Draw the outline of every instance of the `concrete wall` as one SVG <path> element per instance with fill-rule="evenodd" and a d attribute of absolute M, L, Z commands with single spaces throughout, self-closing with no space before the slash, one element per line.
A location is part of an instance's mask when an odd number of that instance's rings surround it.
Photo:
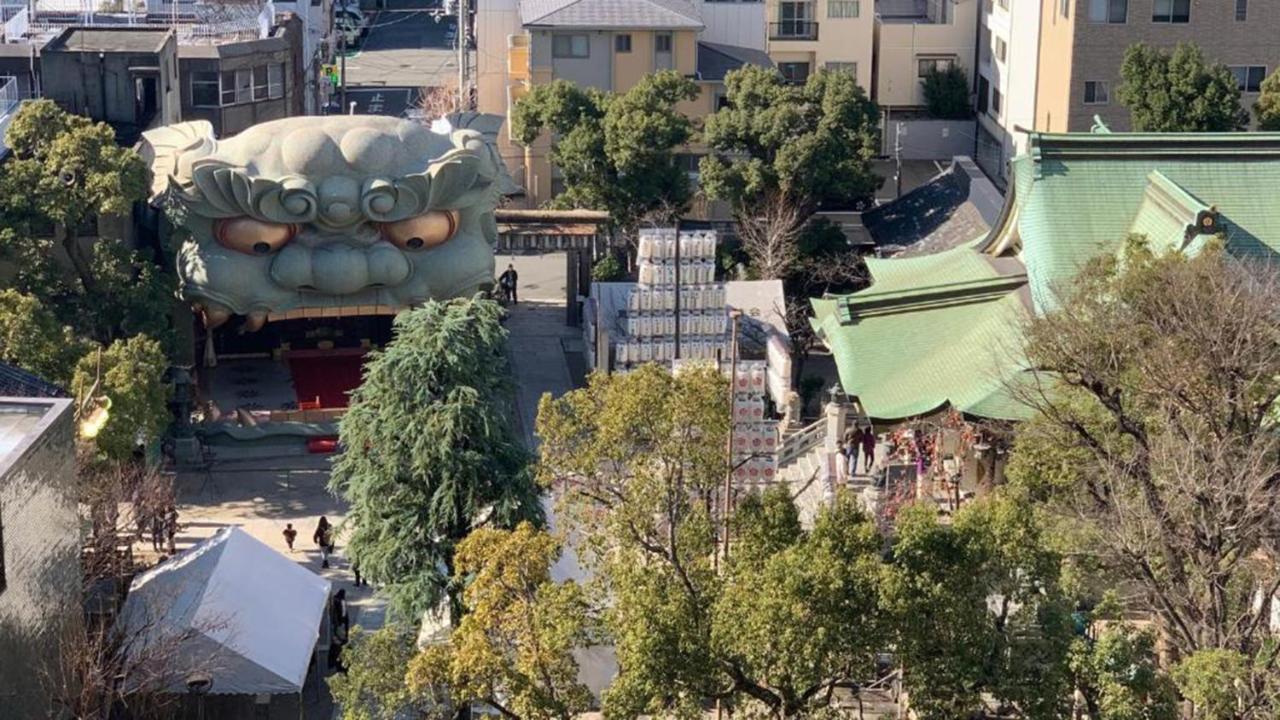
<path fill-rule="evenodd" d="M 751 48 L 763 51 L 767 48 L 766 4 L 762 2 L 708 2 L 704 0 L 695 0 L 695 6 L 703 19 L 705 28 L 699 39 L 709 42 Z"/>
<path fill-rule="evenodd" d="M 177 87 L 176 40 L 171 35 L 158 52 L 77 52 L 54 48 L 47 49 L 40 55 L 39 62 L 43 95 L 73 113 L 85 114 L 97 120 L 124 126 L 137 126 L 141 123 L 163 124 L 177 122 L 181 117 Z M 154 79 L 157 93 L 155 115 L 150 118 L 138 116 L 135 82 L 139 79 Z M 156 42 L 159 46 L 164 35 L 156 32 Z M 138 68 L 158 68 L 154 71 L 139 71 Z"/>
<path fill-rule="evenodd" d="M 876 100 L 881 106 L 900 107 L 920 107 L 925 105 L 923 86 L 918 73 L 918 61 L 925 58 L 950 58 L 964 70 L 971 87 L 973 82 L 977 36 L 979 0 L 959 0 L 947 8 L 947 22 L 936 22 L 931 19 L 922 19 L 918 21 L 886 20 L 876 23 L 877 52 Z"/>
<path fill-rule="evenodd" d="M 80 569 L 80 527 L 75 495 L 72 407 L 69 400 L 3 399 L 3 406 L 32 405 L 43 408 L 45 413 L 25 442 L 0 458 L 0 525 L 3 529 L 3 551 L 7 586 L 0 594 L 0 708 L 0 716 L 17 719 L 53 717 L 40 685 L 42 663 L 52 662 L 56 645 L 48 633 L 78 618 L 81 594 Z"/>
<path fill-rule="evenodd" d="M 949 160 L 959 155 L 969 155 L 973 153 L 976 124 L 975 120 L 936 120 L 922 119 L 896 120 L 891 117 L 882 134 L 882 154 L 893 156 L 896 136 L 900 131 L 901 157 L 905 160 Z"/>
<path fill-rule="evenodd" d="M 979 113 L 978 121 L 990 145 L 986 153 L 980 148 L 974 159 L 991 175 L 1003 184 L 1007 179 L 1007 163 L 1025 150 L 1028 135 L 1014 128 L 1031 129 L 1035 127 L 1036 91 L 1040 44 L 1040 4 L 1036 2 L 1010 2 L 1008 8 L 1002 8 L 993 0 L 982 0 L 979 46 L 979 73 L 986 83 L 979 85 L 978 93 L 986 92 L 986 112 Z M 1002 95 L 1002 112 L 997 116 L 991 109 L 990 96 L 996 90 Z M 1006 49 L 1005 59 L 1001 60 L 996 52 L 997 39 L 1004 42 Z"/>
<path fill-rule="evenodd" d="M 296 19 L 274 37 L 217 46 L 184 46 L 179 49 L 183 119 L 204 119 L 212 122 L 217 137 L 227 137 L 259 123 L 303 114 L 306 86 L 302 57 L 303 40 L 300 22 Z M 192 103 L 191 79 L 194 72 L 223 72 L 272 65 L 283 65 L 284 88 L 281 97 L 217 107 L 195 107 Z"/>

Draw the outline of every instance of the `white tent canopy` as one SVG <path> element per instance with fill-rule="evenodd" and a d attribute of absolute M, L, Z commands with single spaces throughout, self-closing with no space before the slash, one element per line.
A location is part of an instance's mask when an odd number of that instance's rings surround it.
<path fill-rule="evenodd" d="M 119 620 L 127 638 L 136 637 L 129 650 L 134 666 L 163 662 L 164 678 L 161 682 L 169 692 L 188 692 L 188 682 L 198 677 L 212 681 L 207 691 L 216 694 L 274 694 L 299 692 L 304 684 L 328 601 L 330 583 L 239 529 L 234 527 L 220 530 L 217 534 L 134 579 Z"/>

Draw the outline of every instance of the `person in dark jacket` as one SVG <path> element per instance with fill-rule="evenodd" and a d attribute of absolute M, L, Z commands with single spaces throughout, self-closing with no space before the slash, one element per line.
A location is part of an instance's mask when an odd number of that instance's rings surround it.
<path fill-rule="evenodd" d="M 518 304 L 517 292 L 518 274 L 514 268 L 513 264 L 509 264 L 507 269 L 499 276 L 499 284 L 503 292 L 506 299 L 513 304 Z"/>
<path fill-rule="evenodd" d="M 313 535 L 313 542 L 320 548 L 322 559 L 322 568 L 329 568 L 329 555 L 334 551 L 333 529 L 326 517 L 322 516 L 319 520 L 317 527 Z"/>

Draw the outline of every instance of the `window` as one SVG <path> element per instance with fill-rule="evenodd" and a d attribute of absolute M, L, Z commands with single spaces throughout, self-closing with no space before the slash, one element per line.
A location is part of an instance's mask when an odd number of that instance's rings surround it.
<path fill-rule="evenodd" d="M 267 66 L 268 74 L 268 94 L 270 98 L 276 99 L 284 96 L 284 64 L 278 63 Z"/>
<path fill-rule="evenodd" d="M 1109 86 L 1107 82 L 1101 81 L 1086 81 L 1084 89 L 1084 103 L 1092 105 L 1103 105 L 1109 103 Z"/>
<path fill-rule="evenodd" d="M 723 109 L 730 106 L 730 104 L 726 93 L 721 90 L 716 90 L 714 96 L 714 107 L 716 111 Z"/>
<path fill-rule="evenodd" d="M 996 0 L 996 5 L 1001 9 L 1007 12 L 1009 9 L 1009 0 Z"/>
<path fill-rule="evenodd" d="M 675 156 L 676 163 L 691 179 L 695 179 L 699 176 L 701 155 L 696 154 L 680 153 Z"/>
<path fill-rule="evenodd" d="M 1153 11 L 1153 22 L 1172 23 L 1189 23 L 1191 0 L 1154 0 Z"/>
<path fill-rule="evenodd" d="M 986 113 L 989 106 L 989 100 L 990 84 L 986 77 L 979 75 L 978 81 L 977 102 L 977 111 L 980 113 Z"/>
<path fill-rule="evenodd" d="M 235 71 L 235 95 L 237 103 L 247 103 L 252 101 L 253 97 L 253 73 L 252 69 L 241 69 Z"/>
<path fill-rule="evenodd" d="M 268 95 L 268 71 L 267 66 L 260 66 L 253 69 L 254 88 L 253 89 L 253 99 L 256 101 L 267 99 Z"/>
<path fill-rule="evenodd" d="M 808 80 L 809 70 L 809 63 L 805 62 L 779 62 L 778 68 L 786 81 L 793 83 L 803 83 Z"/>
<path fill-rule="evenodd" d="M 1060 0 L 1060 6 L 1059 10 L 1062 17 L 1067 18 L 1069 17 L 1069 13 L 1071 0 Z"/>
<path fill-rule="evenodd" d="M 1002 109 L 1002 96 L 998 89 L 992 86 L 991 93 L 990 112 L 993 117 L 1000 117 Z"/>
<path fill-rule="evenodd" d="M 655 52 L 660 53 L 668 53 L 672 52 L 672 45 L 673 39 L 671 33 L 658 33 L 654 35 Z"/>
<path fill-rule="evenodd" d="M 945 58 L 922 58 L 918 59 L 918 77 L 923 78 L 935 71 L 947 71 L 954 65 L 954 58 L 947 57 Z"/>
<path fill-rule="evenodd" d="M 827 7 L 827 17 L 830 19 L 845 19 L 858 18 L 860 15 L 860 0 L 828 0 Z"/>
<path fill-rule="evenodd" d="M 630 53 L 632 50 L 632 39 L 630 34 L 619 34 L 614 36 L 615 42 L 615 51 L 618 53 Z"/>
<path fill-rule="evenodd" d="M 1247 20 L 1247 10 L 1248 0 L 1236 0 L 1235 11 L 1235 20 L 1239 22 L 1243 22 Z"/>
<path fill-rule="evenodd" d="M 835 72 L 844 72 L 850 74 L 856 78 L 858 65 L 857 62 L 847 61 L 838 61 L 834 62 L 825 62 L 825 69 Z"/>
<path fill-rule="evenodd" d="M 1089 22 L 1098 23 L 1124 24 L 1127 19 L 1127 8 L 1128 0 L 1090 0 L 1089 9 Z"/>
<path fill-rule="evenodd" d="M 994 53 L 995 57 L 1001 62 L 1005 62 L 1007 57 L 1007 44 L 1001 37 L 993 37 Z"/>
<path fill-rule="evenodd" d="M 1259 92 L 1261 84 L 1266 74 L 1266 66 L 1229 66 L 1229 69 L 1236 78 L 1238 88 L 1242 92 Z"/>
<path fill-rule="evenodd" d="M 235 104 L 235 71 L 223 71 L 220 75 L 221 80 L 220 89 L 221 105 L 226 106 Z"/>
<path fill-rule="evenodd" d="M 573 58 L 577 59 L 589 57 L 589 39 L 588 35 L 572 34 L 553 34 L 552 53 L 554 58 Z"/>
<path fill-rule="evenodd" d="M 217 72 L 192 72 L 191 77 L 191 104 L 195 107 L 218 107 L 220 103 L 219 88 L 219 78 Z"/>

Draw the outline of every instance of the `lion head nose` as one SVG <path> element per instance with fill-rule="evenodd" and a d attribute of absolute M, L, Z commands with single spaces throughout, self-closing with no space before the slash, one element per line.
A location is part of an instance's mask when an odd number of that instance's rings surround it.
<path fill-rule="evenodd" d="M 359 248 L 340 242 L 309 248 L 299 245 L 290 245 L 281 250 L 272 263 L 271 274 L 274 281 L 281 286 L 296 290 L 305 290 L 332 295 L 346 295 L 371 287 L 390 287 L 400 284 L 410 275 L 411 265 L 403 253 L 391 245 L 384 243 L 367 248 Z"/>

